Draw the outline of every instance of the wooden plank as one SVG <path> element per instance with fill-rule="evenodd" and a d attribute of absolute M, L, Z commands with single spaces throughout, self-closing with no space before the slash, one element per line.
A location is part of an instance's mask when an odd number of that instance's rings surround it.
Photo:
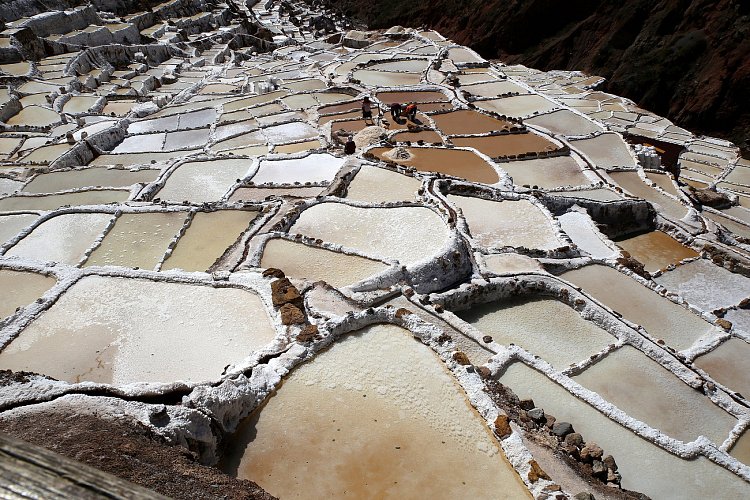
<path fill-rule="evenodd" d="M 164 499 L 168 498 L 150 490 L 117 477 L 32 444 L 4 435 L 0 434 L 0 498 L 17 499 L 37 498 L 42 499 L 68 499 L 72 498 L 84 500 L 93 499 Z"/>

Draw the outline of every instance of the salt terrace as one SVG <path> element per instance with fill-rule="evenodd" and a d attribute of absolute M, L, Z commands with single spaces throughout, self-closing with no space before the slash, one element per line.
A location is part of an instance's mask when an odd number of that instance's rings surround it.
<path fill-rule="evenodd" d="M 139 12 L 141 2 L 95 2 L 75 9 L 23 17 L 9 7 L 0 52 L 0 369 L 29 372 L 18 378 L 5 371 L 0 386 L 0 425 L 69 407 L 137 421 L 170 443 L 196 450 L 200 462 L 255 482 L 276 496 L 566 498 L 587 491 L 599 498 L 636 498 L 629 490 L 657 498 L 741 498 L 750 496 L 750 230 L 750 164 L 732 143 L 691 133 L 623 98 L 596 90 L 602 79 L 577 72 L 537 70 L 488 61 L 434 32 L 395 27 L 379 31 L 354 30 L 348 20 L 298 1 L 234 2 L 172 0 Z M 417 103 L 415 118 L 394 119 L 389 111 L 393 103 Z M 362 120 L 363 98 L 369 97 L 373 121 Z M 355 153 L 343 154 L 351 135 Z"/>

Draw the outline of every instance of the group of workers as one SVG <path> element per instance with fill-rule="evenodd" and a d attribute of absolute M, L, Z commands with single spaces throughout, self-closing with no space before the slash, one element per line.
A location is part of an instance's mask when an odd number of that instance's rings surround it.
<path fill-rule="evenodd" d="M 407 103 L 409 104 L 393 103 L 390 106 L 390 111 L 392 119 L 397 123 L 401 124 L 401 118 L 405 118 L 413 122 L 415 121 L 417 111 L 418 111 L 416 103 Z M 362 115 L 365 122 L 369 121 L 374 124 L 372 110 L 372 103 L 369 97 L 364 97 L 362 104 Z M 380 110 L 378 107 L 379 115 L 380 117 Z"/>
<path fill-rule="evenodd" d="M 401 119 L 404 118 L 412 122 L 416 122 L 416 114 L 418 110 L 416 103 L 412 102 L 407 104 L 395 103 L 390 104 L 390 110 L 391 116 L 395 123 L 402 124 Z M 362 104 L 362 116 L 365 123 L 370 122 L 374 125 L 372 110 L 372 103 L 369 97 L 364 97 Z M 345 145 L 345 154 L 353 154 L 357 148 L 353 140 L 353 136 L 350 135 Z M 378 121 L 380 121 L 381 111 L 378 106 Z"/>

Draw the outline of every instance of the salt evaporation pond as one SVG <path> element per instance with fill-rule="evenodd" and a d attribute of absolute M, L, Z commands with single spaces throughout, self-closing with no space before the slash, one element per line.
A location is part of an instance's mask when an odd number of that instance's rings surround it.
<path fill-rule="evenodd" d="M 87 187 L 124 187 L 139 183 L 149 183 L 156 179 L 160 172 L 159 170 L 149 169 L 134 171 L 119 169 L 96 168 L 80 169 L 45 173 L 35 176 L 22 190 L 31 193 L 47 193 Z"/>
<path fill-rule="evenodd" d="M 168 178 L 164 186 L 156 195 L 159 199 L 177 202 L 187 201 L 194 203 L 200 203 L 219 200 L 224 196 L 235 183 L 237 179 L 243 179 L 248 173 L 252 164 L 252 159 L 220 159 L 200 162 L 190 162 L 180 165 Z"/>
<path fill-rule="evenodd" d="M 677 220 L 681 219 L 687 215 L 688 209 L 678 201 L 669 197 L 650 186 L 646 185 L 635 171 L 624 171 L 620 172 L 610 172 L 609 175 L 618 184 L 633 195 L 644 199 L 659 206 L 663 211 L 663 213 Z"/>
<path fill-rule="evenodd" d="M 725 441 L 737 419 L 713 403 L 710 399 L 686 384 L 666 369 L 633 347 L 623 346 L 597 362 L 573 378 L 583 386 L 595 392 L 624 411 L 629 415 L 674 438 L 686 442 L 694 441 L 699 435 L 706 436 L 719 446 Z"/>
<path fill-rule="evenodd" d="M 345 161 L 345 158 L 340 158 L 327 154 L 311 154 L 302 158 L 297 159 L 265 160 L 261 162 L 259 170 L 250 180 L 255 184 L 280 183 L 290 184 L 296 182 L 319 182 L 332 180 Z"/>
<path fill-rule="evenodd" d="M 121 202 L 126 200 L 130 197 L 130 192 L 126 190 L 92 190 L 90 191 L 84 191 L 60 194 L 39 196 L 12 196 L 0 199 L 0 212 L 5 211 L 13 211 L 36 210 L 44 211 L 49 210 L 54 210 L 66 205 L 74 206 L 107 204 Z"/>
<path fill-rule="evenodd" d="M 604 235 L 599 232 L 589 214 L 573 210 L 557 217 L 562 229 L 571 239 L 576 245 L 594 258 L 604 259 L 614 257 L 618 252 Z"/>
<path fill-rule="evenodd" d="M 584 154 L 599 168 L 624 167 L 631 167 L 635 166 L 636 162 L 627 145 L 619 135 L 612 133 L 605 133 L 593 138 L 573 141 L 570 142 L 571 146 Z"/>
<path fill-rule="evenodd" d="M 479 198 L 449 195 L 448 200 L 461 210 L 466 220 L 473 239 L 481 246 L 499 248 L 508 246 L 550 250 L 562 246 L 550 218 L 538 207 L 527 200 L 523 199 L 515 201 L 510 200 L 500 201 L 487 200 Z M 518 231 L 518 227 L 525 227 L 526 231 Z"/>
<path fill-rule="evenodd" d="M 258 211 L 240 210 L 221 210 L 214 212 L 198 212 L 193 217 L 188 228 L 178 241 L 177 245 L 162 266 L 160 270 L 180 269 L 190 271 L 207 271 L 241 235 L 258 215 Z"/>
<path fill-rule="evenodd" d="M 598 443 L 606 453 L 614 456 L 622 477 L 621 487 L 643 493 L 652 498 L 682 500 L 686 498 L 745 498 L 748 486 L 743 479 L 702 457 L 690 460 L 682 459 L 641 438 L 626 428 L 611 420 L 542 374 L 516 361 L 499 378 L 500 382 L 510 387 L 521 399 L 530 398 L 541 408 L 561 421 L 571 422 L 576 431 L 582 434 L 585 441 Z"/>
<path fill-rule="evenodd" d="M 446 225 L 437 213 L 425 207 L 361 208 L 339 203 L 328 202 L 315 205 L 305 210 L 291 228 L 290 233 L 294 232 L 361 251 L 368 256 L 378 258 L 395 259 L 404 265 L 410 265 L 434 256 L 446 247 L 450 234 Z"/>
<path fill-rule="evenodd" d="M 519 161 L 503 162 L 499 166 L 512 177 L 514 184 L 524 186 L 537 186 L 543 189 L 548 189 L 566 186 L 579 186 L 591 184 L 591 180 L 583 173 L 581 166 L 572 156 L 557 156 L 559 157 L 526 159 Z"/>
<path fill-rule="evenodd" d="M 40 297 L 49 289 L 56 284 L 56 278 L 37 273 L 16 271 L 8 269 L 0 269 L 0 320 L 13 314 L 17 308 L 25 306 L 33 302 Z"/>
<path fill-rule="evenodd" d="M 652 272 L 665 268 L 671 264 L 675 264 L 684 259 L 697 257 L 698 253 L 682 244 L 665 233 L 658 231 L 651 231 L 638 235 L 616 240 L 618 246 L 629 253 L 636 259 L 642 263 L 647 271 Z"/>
<path fill-rule="evenodd" d="M 398 326 L 376 325 L 346 336 L 311 361 L 293 371 L 266 404 L 247 419 L 230 441 L 224 469 L 240 477 L 254 480 L 270 493 L 283 498 L 303 495 L 314 498 L 377 497 L 420 498 L 425 497 L 530 498 L 528 491 L 508 462 L 481 418 L 469 405 L 462 390 L 432 352 Z M 289 419 L 306 422 L 290 430 Z"/>
<path fill-rule="evenodd" d="M 356 283 L 387 270 L 389 266 L 383 262 L 354 255 L 349 255 L 278 238 L 269 240 L 265 245 L 260 265 L 261 267 L 282 269 L 286 275 L 293 278 L 311 281 L 324 281 L 334 287 L 341 287 Z"/>
<path fill-rule="evenodd" d="M 0 216 L 0 245 L 6 242 L 19 233 L 23 229 L 28 226 L 37 218 L 37 214 L 14 214 L 10 215 L 6 215 Z"/>
<path fill-rule="evenodd" d="M 113 265 L 153 270 L 161 260 L 165 253 L 170 242 L 181 228 L 186 218 L 186 212 L 152 212 L 146 213 L 123 214 L 117 220 L 114 226 L 105 237 L 100 246 L 94 251 L 86 262 L 86 266 L 98 266 Z"/>
<path fill-rule="evenodd" d="M 474 104 L 481 109 L 507 116 L 522 118 L 541 113 L 545 113 L 560 108 L 556 104 L 540 95 L 532 94 L 521 95 L 483 101 L 476 101 Z"/>
<path fill-rule="evenodd" d="M 708 373 L 713 379 L 735 392 L 742 394 L 745 398 L 750 397 L 750 345 L 746 340 L 731 338 L 706 354 L 697 357 L 694 361 L 694 365 Z"/>
<path fill-rule="evenodd" d="M 48 262 L 57 262 L 72 265 L 77 265 L 94 242 L 103 233 L 114 217 L 112 214 L 98 213 L 75 213 L 59 215 L 45 221 L 10 249 L 6 255 Z"/>
<path fill-rule="evenodd" d="M 81 279 L 50 308 L 30 325 L 0 353 L 0 368 L 32 371 L 73 383 L 88 381 L 121 385 L 142 382 L 199 381 L 217 379 L 226 365 L 238 362 L 272 340 L 275 334 L 262 302 L 255 293 L 235 288 L 215 288 L 136 279 L 90 276 Z"/>
<path fill-rule="evenodd" d="M 473 182 L 479 182 L 487 184 L 493 184 L 499 182 L 499 176 L 492 166 L 483 159 L 471 151 L 452 149 L 432 148 L 427 147 L 423 148 L 405 148 L 412 156 L 408 159 L 388 158 L 385 154 L 392 150 L 388 148 L 373 148 L 369 152 L 382 160 L 393 161 L 399 164 L 413 167 L 421 171 L 442 173 L 466 179 Z"/>
<path fill-rule="evenodd" d="M 695 314 L 652 291 L 631 278 L 608 266 L 591 265 L 561 274 L 561 277 L 580 287 L 604 304 L 621 314 L 631 322 L 642 325 L 650 335 L 658 339 L 662 339 L 669 345 L 677 349 L 686 349 L 702 336 L 717 332 L 716 328 Z"/>
<path fill-rule="evenodd" d="M 567 369 L 569 365 L 582 362 L 611 344 L 616 343 L 616 338 L 589 321 L 584 320 L 579 313 L 564 303 L 550 298 L 517 298 L 474 305 L 468 310 L 454 312 L 462 319 L 486 335 L 491 335 L 496 343 L 506 345 L 515 344 L 542 358 L 560 370 Z"/>
<path fill-rule="evenodd" d="M 660 284 L 678 293 L 692 304 L 704 310 L 710 311 L 724 307 L 735 305 L 750 295 L 750 279 L 739 274 L 735 274 L 704 259 L 699 259 L 666 272 L 654 280 Z"/>
<path fill-rule="evenodd" d="M 587 135 L 603 131 L 601 126 L 579 114 L 574 113 L 573 111 L 562 109 L 546 114 L 527 119 L 526 123 L 542 127 L 553 133 L 566 136 Z"/>
<path fill-rule="evenodd" d="M 498 254 L 483 255 L 484 266 L 487 270 L 496 274 L 510 274 L 532 272 L 543 272 L 544 270 L 540 263 L 534 259 L 520 254 L 506 253 Z"/>
<path fill-rule="evenodd" d="M 400 174 L 386 169 L 367 166 L 362 166 L 357 174 L 347 187 L 346 199 L 375 203 L 406 201 L 415 201 L 417 191 L 422 185 L 421 181 L 413 177 Z"/>
<path fill-rule="evenodd" d="M 513 134 L 489 136 L 477 137 L 453 138 L 452 141 L 457 147 L 471 147 L 492 158 L 507 156 L 513 156 L 533 152 L 542 152 L 553 151 L 557 149 L 557 145 L 540 135 L 529 132 L 522 134 Z"/>

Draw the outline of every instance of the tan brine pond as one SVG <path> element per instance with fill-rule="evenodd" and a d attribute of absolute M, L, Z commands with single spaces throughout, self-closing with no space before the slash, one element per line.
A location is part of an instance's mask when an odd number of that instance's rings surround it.
<path fill-rule="evenodd" d="M 272 340 L 275 333 L 262 302 L 255 293 L 233 288 L 217 288 L 133 279 L 91 276 L 82 279 L 63 295 L 57 302 L 30 325 L 0 353 L 0 368 L 17 370 L 29 370 L 72 383 L 86 381 L 120 384 L 143 382 L 201 381 L 219 378 L 226 365 L 238 362 Z"/>
<path fill-rule="evenodd" d="M 190 271 L 207 271 L 241 235 L 258 215 L 258 211 L 240 210 L 221 210 L 214 212 L 200 212 L 196 213 L 185 233 L 178 241 L 177 245 L 162 266 L 160 270 L 179 269 Z"/>
<path fill-rule="evenodd" d="M 54 210 L 63 206 L 93 205 L 106 204 L 125 201 L 129 198 L 131 192 L 124 190 L 92 190 L 72 193 L 59 194 L 39 196 L 11 196 L 0 200 L 0 211 L 47 210 Z"/>
<path fill-rule="evenodd" d="M 0 320 L 13 314 L 17 308 L 25 306 L 33 302 L 41 296 L 56 283 L 56 279 L 50 275 L 50 277 L 35 273 L 27 272 L 22 272 L 6 269 L 0 269 Z M 1 362 L 0 363 L 0 368 L 5 368 Z"/>
<path fill-rule="evenodd" d="M 550 158 L 528 159 L 502 163 L 498 165 L 512 177 L 514 184 L 522 186 L 537 186 L 543 189 L 547 189 L 568 186 L 581 186 L 593 183 L 583 172 L 580 164 L 572 156 L 560 156 Z"/>
<path fill-rule="evenodd" d="M 356 283 L 386 270 L 389 266 L 383 262 L 362 257 L 332 251 L 282 239 L 271 239 L 266 243 L 260 265 L 261 267 L 282 269 L 288 277 L 313 281 L 323 280 L 334 287 L 341 287 Z"/>
<path fill-rule="evenodd" d="M 37 176 L 23 188 L 23 191 L 34 193 L 48 193 L 86 187 L 121 187 L 128 186 L 138 183 L 149 183 L 156 179 L 161 171 L 154 169 L 148 169 L 133 171 L 122 169 L 89 168 L 83 169 L 44 173 Z"/>
<path fill-rule="evenodd" d="M 717 329 L 697 315 L 659 295 L 631 278 L 610 267 L 601 265 L 591 265 L 564 273 L 561 277 L 582 288 L 598 300 L 621 314 L 631 322 L 642 325 L 650 335 L 658 339 L 662 339 L 671 346 L 679 350 L 689 347 L 700 337 L 709 333 L 716 333 Z"/>
<path fill-rule="evenodd" d="M 310 362 L 297 368 L 263 407 L 247 418 L 235 435 L 228 439 L 228 454 L 222 466 L 226 471 L 240 478 L 253 480 L 269 492 L 282 498 L 475 498 L 479 499 L 530 498 L 527 490 L 508 462 L 481 418 L 469 405 L 463 392 L 432 351 L 399 327 L 387 325 L 376 325 L 346 336 Z M 305 423 L 290 430 L 290 420 Z"/>
<path fill-rule="evenodd" d="M 57 262 L 73 265 L 78 264 L 95 241 L 104 231 L 114 217 L 112 214 L 98 213 L 74 213 L 60 215 L 45 221 L 9 250 L 6 255 L 48 262 Z"/>
<path fill-rule="evenodd" d="M 644 264 L 647 271 L 652 272 L 666 267 L 671 264 L 675 264 L 686 258 L 698 257 L 698 253 L 691 249 L 683 245 L 668 235 L 660 231 L 653 231 L 622 239 L 616 241 L 617 245 L 628 252 L 636 259 Z"/>
<path fill-rule="evenodd" d="M 434 256 L 442 250 L 447 244 L 450 233 L 442 218 L 430 209 L 422 207 L 370 208 L 363 208 L 351 206 L 341 203 L 326 202 L 312 206 L 303 212 L 291 228 L 290 233 L 298 233 L 361 251 L 369 257 L 395 259 L 404 265 L 409 265 Z"/>
<path fill-rule="evenodd" d="M 607 346 L 616 342 L 616 338 L 590 321 L 584 320 L 577 311 L 563 303 L 553 299 L 516 298 L 508 300 L 477 304 L 467 310 L 454 312 L 462 319 L 485 334 L 492 336 L 495 342 L 504 345 L 515 344 L 540 357 L 560 370 L 567 369 L 570 364 L 580 363 Z"/>
<path fill-rule="evenodd" d="M 676 376 L 635 348 L 626 345 L 611 353 L 573 378 L 581 385 L 595 392 L 633 417 L 683 442 L 693 441 L 700 435 L 706 436 L 718 446 L 722 445 L 737 419 L 713 403 L 710 399 L 683 382 Z"/>
<path fill-rule="evenodd" d="M 413 167 L 421 171 L 442 173 L 466 179 L 473 182 L 479 182 L 487 184 L 493 184 L 499 182 L 499 177 L 496 171 L 484 160 L 473 152 L 464 150 L 435 148 L 405 148 L 413 156 L 407 160 L 397 159 L 393 160 L 384 155 L 392 150 L 388 148 L 374 148 L 368 151 L 383 161 L 394 161 L 399 164 Z"/>
<path fill-rule="evenodd" d="M 421 180 L 386 169 L 367 166 L 362 166 L 357 174 L 348 186 L 346 194 L 347 199 L 376 203 L 406 201 L 415 201 L 417 191 L 422 185 Z"/>
<path fill-rule="evenodd" d="M 461 210 L 466 220 L 473 239 L 481 246 L 500 248 L 507 246 L 550 250 L 562 246 L 551 220 L 541 209 L 527 200 L 510 201 L 495 201 L 472 197 L 449 195 L 448 200 Z"/>
<path fill-rule="evenodd" d="M 460 110 L 432 116 L 438 128 L 447 135 L 472 134 L 478 134 L 509 129 L 512 124 L 508 121 L 502 120 L 471 110 Z"/>
<path fill-rule="evenodd" d="M 747 496 L 748 482 L 703 457 L 691 460 L 682 459 L 641 438 L 626 428 L 613 421 L 542 374 L 516 361 L 499 378 L 500 382 L 509 386 L 521 399 L 530 398 L 548 414 L 553 415 L 560 421 L 569 421 L 587 442 L 594 442 L 601 446 L 606 454 L 613 454 L 622 477 L 622 487 L 631 490 L 641 492 L 654 499 L 683 500 L 690 498 L 743 498 Z"/>
<path fill-rule="evenodd" d="M 118 218 L 114 226 L 105 237 L 100 246 L 94 251 L 86 262 L 86 266 L 95 266 L 114 265 L 130 267 L 136 267 L 153 270 L 163 257 L 170 242 L 180 230 L 187 216 L 187 212 L 151 212 L 149 213 L 123 214 Z"/>

